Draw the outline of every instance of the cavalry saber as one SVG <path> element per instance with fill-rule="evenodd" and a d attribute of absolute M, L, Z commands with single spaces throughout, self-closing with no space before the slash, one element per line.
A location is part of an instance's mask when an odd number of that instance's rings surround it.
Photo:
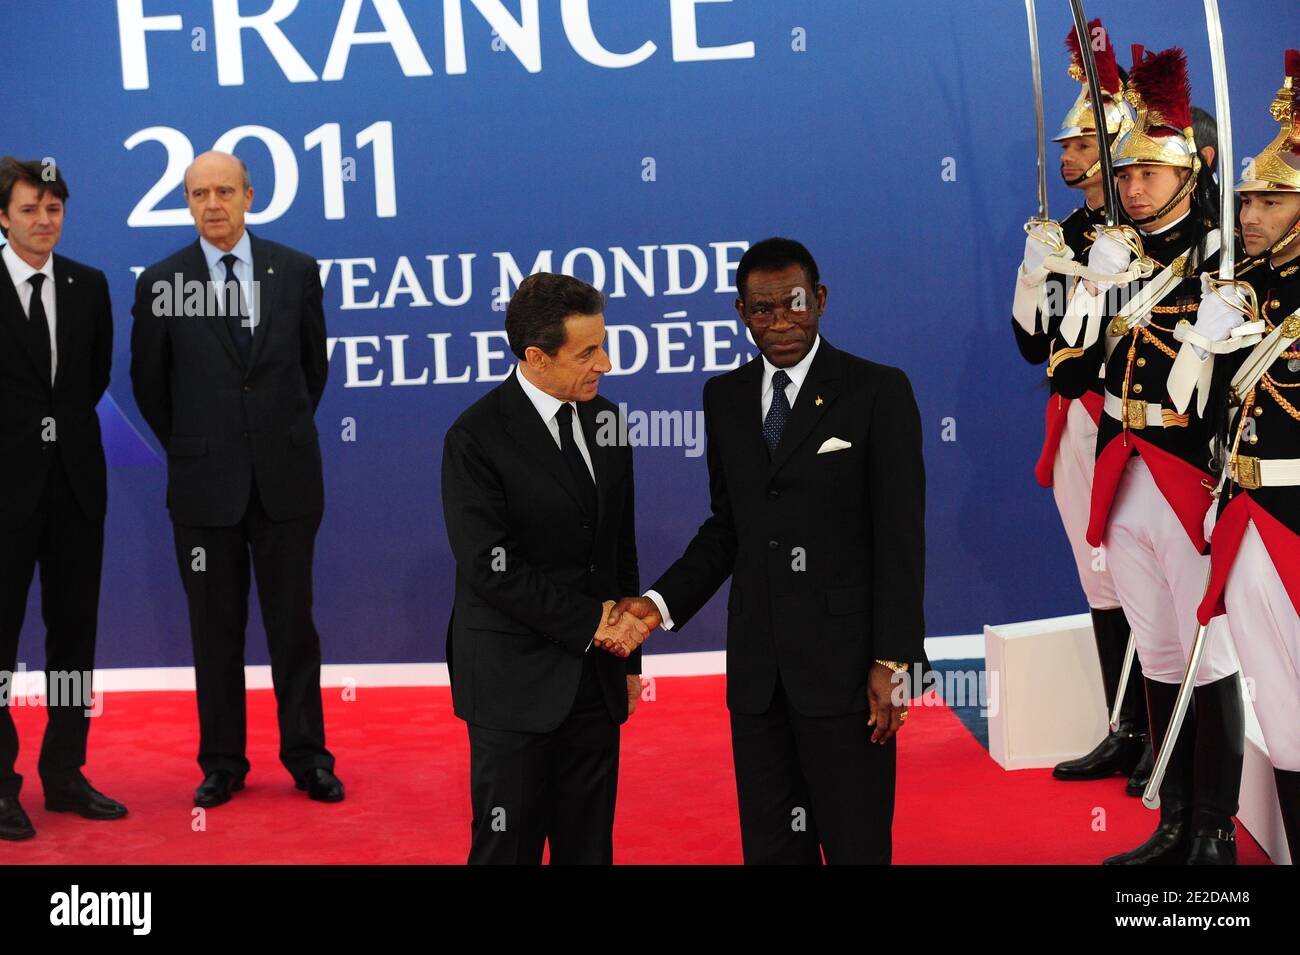
<path fill-rule="evenodd" d="M 1131 631 L 1127 643 L 1120 679 L 1112 711 L 1109 718 L 1111 732 L 1116 732 L 1119 728 L 1122 708 L 1136 654 L 1136 641 Z"/>
<path fill-rule="evenodd" d="M 1119 225 L 1119 206 L 1113 171 L 1103 95 L 1099 79 L 1088 23 L 1081 0 L 1070 0 L 1082 62 L 1088 84 L 1100 161 L 1106 226 L 1111 227 Z M 1046 210 L 1045 145 L 1044 141 L 1040 68 L 1038 64 L 1036 22 L 1033 11 L 1034 0 L 1025 0 L 1030 14 L 1031 53 L 1034 63 L 1036 104 L 1039 114 L 1039 168 L 1040 206 Z M 1118 729 L 1121 713 L 1136 652 L 1136 638 L 1130 633 L 1126 648 L 1120 679 L 1109 720 L 1111 733 Z"/>
<path fill-rule="evenodd" d="M 1235 250 L 1232 239 L 1235 229 L 1235 201 L 1231 177 L 1235 175 L 1232 144 L 1229 94 L 1223 36 L 1217 0 L 1204 0 L 1215 90 L 1216 121 L 1218 137 L 1217 166 L 1220 171 L 1220 228 L 1228 240 L 1221 243 L 1220 254 L 1220 280 L 1227 281 L 1234 280 Z"/>
<path fill-rule="evenodd" d="M 1036 120 L 1038 195 L 1038 219 L 1045 221 L 1049 219 L 1045 124 L 1041 63 L 1039 47 L 1035 0 L 1025 0 L 1028 23 L 1029 41 Z"/>
<path fill-rule="evenodd" d="M 1234 280 L 1235 270 L 1233 224 L 1235 205 L 1231 177 L 1234 171 L 1231 132 L 1229 98 L 1223 37 L 1217 0 L 1204 0 L 1215 90 L 1216 122 L 1219 141 L 1217 165 L 1225 174 L 1220 176 L 1221 206 L 1220 230 L 1227 237 L 1220 247 L 1220 280 L 1227 282 Z M 1143 797 L 1143 804 L 1150 809 L 1160 808 L 1159 790 L 1194 691 L 1195 681 L 1207 639 L 1207 626 L 1198 623 L 1186 670 L 1177 698 L 1171 721 Z M 1207 566 L 1205 591 L 1209 590 L 1211 569 Z"/>
<path fill-rule="evenodd" d="M 1198 624 L 1183 680 L 1180 686 L 1172 716 L 1142 799 L 1144 805 L 1149 809 L 1158 809 L 1160 805 L 1159 790 L 1193 695 L 1195 680 L 1206 644 L 1207 626 Z M 1209 586 L 1210 569 L 1206 568 L 1206 590 Z"/>
<path fill-rule="evenodd" d="M 1099 156 L 1101 165 L 1100 173 L 1102 181 L 1106 227 L 1119 226 L 1119 208 L 1108 139 L 1103 94 L 1098 75 L 1093 48 L 1082 0 L 1070 0 L 1084 69 L 1088 83 L 1094 118 Z"/>

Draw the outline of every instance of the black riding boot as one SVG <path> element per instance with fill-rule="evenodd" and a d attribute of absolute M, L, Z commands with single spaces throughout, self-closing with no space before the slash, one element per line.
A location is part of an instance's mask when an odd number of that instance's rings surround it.
<path fill-rule="evenodd" d="M 1188 865 L 1236 865 L 1237 853 L 1233 816 L 1237 813 L 1244 754 L 1244 710 L 1239 675 L 1235 673 L 1212 683 L 1195 688 L 1196 730 L 1194 761 L 1192 840 L 1187 861 Z"/>
<path fill-rule="evenodd" d="M 1194 705 L 1189 707 L 1160 788 L 1160 821 L 1154 833 L 1140 846 L 1127 852 L 1107 858 L 1103 865 L 1180 865 L 1185 862 L 1191 841 L 1193 774 L 1193 754 L 1196 727 Z M 1151 742 L 1154 750 L 1158 752 L 1171 721 L 1179 686 L 1145 679 Z"/>
<path fill-rule="evenodd" d="M 1275 768 L 1274 771 L 1281 812 L 1292 864 L 1300 866 L 1300 771 L 1287 771 Z"/>
<path fill-rule="evenodd" d="M 1117 775 L 1131 776 L 1142 762 L 1144 753 L 1149 751 L 1147 720 L 1141 686 L 1141 668 L 1135 661 L 1117 729 L 1108 733 L 1092 751 L 1081 757 L 1062 762 L 1053 769 L 1054 778 L 1069 781 L 1102 779 Z M 1129 635 L 1129 627 L 1122 608 L 1091 611 L 1095 639 L 1102 675 L 1108 719 L 1113 708 L 1122 672 Z"/>

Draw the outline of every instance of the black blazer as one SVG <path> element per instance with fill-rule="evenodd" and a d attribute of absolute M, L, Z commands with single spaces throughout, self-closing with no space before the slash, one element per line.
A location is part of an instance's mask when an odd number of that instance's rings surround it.
<path fill-rule="evenodd" d="M 42 369 L 29 343 L 26 316 L 7 269 L 0 263 L 0 463 L 0 521 L 10 523 L 30 515 L 38 505 L 53 457 L 53 445 L 45 440 L 45 418 L 53 419 L 56 443 L 77 502 L 90 520 L 103 520 L 106 504 L 106 467 L 96 406 L 108 386 L 112 357 L 111 300 L 103 272 L 56 254 L 53 258 L 56 318 L 57 373 L 52 389 L 47 369 Z"/>
<path fill-rule="evenodd" d="M 264 511 L 275 521 L 304 516 L 323 511 L 322 467 L 314 417 L 327 377 L 326 334 L 321 285 L 316 260 L 285 246 L 250 235 L 255 279 L 260 291 L 249 366 L 243 366 L 224 320 L 214 305 L 209 314 L 208 297 L 193 300 L 200 314 L 175 314 L 177 277 L 185 290 L 206 289 L 211 276 L 198 241 L 145 270 L 138 279 L 133 314 L 131 379 L 137 404 L 168 457 L 167 503 L 174 523 L 192 526 L 231 526 L 243 519 L 254 474 Z"/>
<path fill-rule="evenodd" d="M 586 516 L 559 447 L 516 378 L 517 371 L 461 414 L 445 435 L 442 465 L 442 496 L 447 535 L 456 563 L 455 601 L 448 627 L 447 651 L 455 713 L 466 721 L 486 728 L 538 733 L 552 731 L 567 717 L 575 700 L 586 654 L 593 654 L 604 698 L 613 719 L 620 724 L 627 719 L 626 675 L 640 673 L 640 650 L 623 660 L 589 644 L 602 618 L 602 601 L 640 592 L 635 536 L 632 448 L 597 443 L 598 413 L 617 415 L 617 408 L 602 396 L 576 405 L 596 479 L 599 514 L 594 522 Z"/>
<path fill-rule="evenodd" d="M 730 574 L 727 637 L 727 697 L 730 710 L 760 713 L 768 707 L 778 674 L 795 710 L 807 716 L 841 715 L 867 709 L 866 686 L 875 659 L 923 663 L 924 477 L 920 416 L 905 373 L 837 350 L 822 338 L 777 448 L 771 459 L 761 433 L 762 358 L 706 382 L 703 395 L 712 512 L 682 555 L 654 585 L 678 629 L 691 619 Z M 848 449 L 818 454 L 819 447 L 832 436 L 851 443 Z"/>

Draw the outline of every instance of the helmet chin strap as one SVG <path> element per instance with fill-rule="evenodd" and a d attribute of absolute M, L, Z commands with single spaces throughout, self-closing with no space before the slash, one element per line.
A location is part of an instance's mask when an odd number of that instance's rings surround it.
<path fill-rule="evenodd" d="M 1166 216 L 1184 199 L 1191 194 L 1197 183 L 1201 167 L 1200 159 L 1196 158 L 1190 174 L 1184 184 L 1166 204 L 1158 211 L 1152 215 L 1142 219 L 1133 219 L 1133 224 L 1140 228 L 1160 220 Z"/>
<path fill-rule="evenodd" d="M 1080 176 L 1072 180 L 1066 177 L 1062 170 L 1062 178 L 1066 185 L 1072 188 L 1076 188 L 1098 173 L 1101 168 L 1101 163 L 1099 159 Z"/>
<path fill-rule="evenodd" d="M 1267 255 L 1271 258 L 1279 255 L 1293 243 L 1300 235 L 1300 214 L 1280 240 L 1269 249 Z"/>

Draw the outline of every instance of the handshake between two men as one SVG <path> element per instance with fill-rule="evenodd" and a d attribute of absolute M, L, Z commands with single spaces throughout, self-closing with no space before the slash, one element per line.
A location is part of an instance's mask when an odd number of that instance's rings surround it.
<path fill-rule="evenodd" d="M 627 657 L 641 645 L 652 630 L 658 627 L 662 622 L 660 614 L 654 602 L 649 597 L 625 597 L 617 602 L 610 600 L 604 601 L 605 616 L 594 637 L 594 645 L 619 657 Z"/>

